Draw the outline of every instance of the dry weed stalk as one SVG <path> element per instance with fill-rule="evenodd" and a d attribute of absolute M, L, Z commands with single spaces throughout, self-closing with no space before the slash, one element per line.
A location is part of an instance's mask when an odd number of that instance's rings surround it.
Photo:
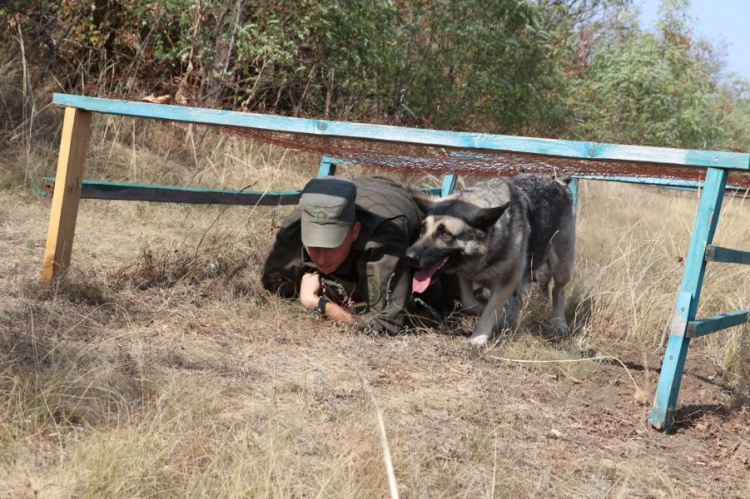
<path fill-rule="evenodd" d="M 392 499 L 399 499 L 398 485 L 396 479 L 393 464 L 392 457 L 389 446 L 382 411 L 378 402 L 369 384 L 363 377 L 362 379 L 363 387 L 369 396 L 375 409 L 383 455 L 388 477 L 390 495 Z"/>

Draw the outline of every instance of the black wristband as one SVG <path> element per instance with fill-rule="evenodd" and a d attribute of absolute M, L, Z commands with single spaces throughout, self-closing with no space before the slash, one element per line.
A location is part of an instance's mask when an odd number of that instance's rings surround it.
<path fill-rule="evenodd" d="M 321 316 L 325 315 L 325 307 L 328 302 L 328 298 L 324 295 L 320 295 L 319 299 L 317 304 L 312 311 L 312 314 Z"/>

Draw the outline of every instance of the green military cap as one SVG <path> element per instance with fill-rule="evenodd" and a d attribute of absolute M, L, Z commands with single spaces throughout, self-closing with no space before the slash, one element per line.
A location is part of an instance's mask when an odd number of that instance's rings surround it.
<path fill-rule="evenodd" d="M 357 189 L 355 184 L 345 179 L 329 177 L 311 179 L 303 190 L 300 198 L 301 216 L 301 234 L 303 244 L 308 247 L 333 248 L 339 247 L 344 241 L 351 225 L 356 220 L 355 207 Z"/>

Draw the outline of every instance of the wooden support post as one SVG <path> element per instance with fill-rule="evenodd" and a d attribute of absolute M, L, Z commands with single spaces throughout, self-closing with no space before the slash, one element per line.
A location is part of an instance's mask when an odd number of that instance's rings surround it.
<path fill-rule="evenodd" d="M 719 218 L 728 171 L 716 168 L 708 168 L 704 187 L 701 196 L 684 270 L 683 277 L 671 325 L 670 334 L 663 362 L 650 421 L 655 428 L 670 433 L 690 340 L 687 334 L 688 323 L 694 320 L 699 302 L 702 284 L 706 266 L 705 256 L 707 246 L 711 244 Z"/>
<path fill-rule="evenodd" d="M 579 184 L 578 186 L 579 179 L 573 176 L 570 181 L 569 186 L 572 194 L 573 212 L 575 216 L 577 214 L 578 194 L 578 190 Z"/>
<path fill-rule="evenodd" d="M 333 161 L 333 159 L 327 156 L 323 156 L 319 166 L 318 177 L 330 176 L 334 176 L 336 173 L 336 165 Z"/>
<path fill-rule="evenodd" d="M 90 134 L 91 112 L 66 106 L 65 112 L 55 185 L 41 279 L 42 284 L 50 283 L 51 279 L 67 268 L 70 262 L 86 154 Z"/>
<path fill-rule="evenodd" d="M 441 188 L 441 197 L 445 197 L 452 193 L 453 190 L 457 181 L 457 175 L 453 174 L 445 174 L 443 177 L 443 182 Z"/>

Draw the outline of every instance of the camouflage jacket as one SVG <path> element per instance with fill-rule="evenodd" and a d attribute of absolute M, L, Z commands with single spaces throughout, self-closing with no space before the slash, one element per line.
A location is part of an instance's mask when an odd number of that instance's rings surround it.
<path fill-rule="evenodd" d="M 357 318 L 357 325 L 362 329 L 394 334 L 404 329 L 405 313 L 410 306 L 411 296 L 411 271 L 403 256 L 406 250 L 418 236 L 423 215 L 403 185 L 389 179 L 376 177 L 353 180 L 357 187 L 356 210 L 362 228 L 347 260 L 332 274 L 320 274 L 325 294 L 330 300 L 353 310 Z M 290 298 L 298 296 L 302 274 L 318 270 L 302 247 L 300 221 L 300 210 L 296 209 L 287 217 L 277 235 L 276 240 L 266 260 L 262 278 L 263 285 L 268 290 Z"/>

